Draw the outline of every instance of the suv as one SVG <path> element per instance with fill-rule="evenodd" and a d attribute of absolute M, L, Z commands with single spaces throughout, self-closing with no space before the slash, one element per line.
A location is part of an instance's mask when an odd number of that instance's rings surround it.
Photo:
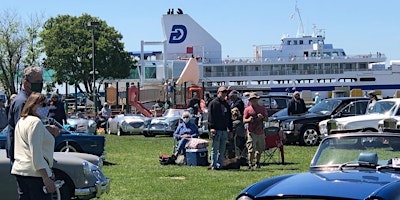
<path fill-rule="evenodd" d="M 343 112 L 345 107 L 350 104 L 353 105 L 358 105 L 350 103 L 362 100 L 368 100 L 368 98 L 362 97 L 340 97 L 338 98 L 333 98 L 325 99 L 316 105 L 310 108 L 307 113 L 297 116 L 292 116 L 291 118 L 287 118 L 282 121 L 278 118 L 274 119 L 279 121 L 280 126 L 287 139 L 287 142 L 291 143 L 295 143 L 297 142 L 301 145 L 312 146 L 317 145 L 320 139 L 320 133 L 318 127 L 318 123 L 323 120 L 328 119 L 332 117 L 342 117 L 355 115 L 358 113 L 363 113 L 362 109 L 366 109 L 367 101 L 360 102 L 364 106 L 357 106 L 353 107 L 361 109 L 360 111 L 348 112 Z M 351 109 L 347 109 L 350 111 Z"/>

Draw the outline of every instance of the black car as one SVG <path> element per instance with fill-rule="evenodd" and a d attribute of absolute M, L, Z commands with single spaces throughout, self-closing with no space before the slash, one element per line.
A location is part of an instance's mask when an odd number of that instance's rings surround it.
<path fill-rule="evenodd" d="M 287 108 L 288 103 L 293 97 L 286 95 L 260 95 L 260 99 L 263 103 L 263 106 L 267 108 L 268 114 L 268 116 L 270 116 L 279 111 L 285 108 Z"/>
<path fill-rule="evenodd" d="M 339 117 L 352 116 L 365 113 L 366 108 L 368 104 L 368 98 L 362 97 L 340 97 L 338 98 L 329 98 L 323 100 L 318 104 L 309 109 L 308 112 L 302 115 L 289 117 L 285 116 L 280 118 L 279 117 L 275 118 L 273 122 L 277 123 L 281 128 L 285 134 L 288 143 L 299 143 L 300 145 L 313 146 L 318 144 L 320 139 L 320 135 L 318 127 L 318 123 L 323 120 L 328 119 L 332 117 Z M 345 108 L 349 103 L 351 108 Z M 348 112 L 348 111 L 358 110 L 353 112 Z"/>

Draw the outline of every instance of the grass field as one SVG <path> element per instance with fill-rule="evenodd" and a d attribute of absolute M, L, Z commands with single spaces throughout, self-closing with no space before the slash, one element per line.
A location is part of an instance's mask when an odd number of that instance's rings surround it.
<path fill-rule="evenodd" d="M 109 193 L 102 196 L 101 199 L 120 200 L 143 199 L 180 199 L 184 200 L 191 199 L 235 199 L 236 195 L 243 189 L 251 184 L 269 177 L 285 174 L 307 171 L 310 162 L 317 147 L 303 147 L 291 145 L 285 146 L 285 165 L 277 164 L 262 165 L 261 169 L 250 171 L 243 165 L 240 170 L 229 170 L 215 171 L 207 170 L 207 167 L 196 167 L 172 165 L 163 166 L 159 164 L 158 156 L 161 154 L 171 154 L 173 149 L 173 138 L 169 137 L 164 137 L 146 138 L 140 135 L 132 136 L 123 136 L 107 135 L 106 147 L 107 155 L 107 163 L 103 169 L 106 176 L 111 178 L 111 188 Z"/>

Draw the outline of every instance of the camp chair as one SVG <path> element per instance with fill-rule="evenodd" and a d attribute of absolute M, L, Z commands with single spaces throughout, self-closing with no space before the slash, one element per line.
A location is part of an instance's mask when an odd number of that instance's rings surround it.
<path fill-rule="evenodd" d="M 264 129 L 265 137 L 265 144 L 266 148 L 263 154 L 264 161 L 263 162 L 267 164 L 272 162 L 277 164 L 282 163 L 280 164 L 284 164 L 284 145 L 285 141 L 283 137 L 279 127 L 275 126 L 270 126 L 272 127 L 267 127 Z M 280 154 L 276 155 L 274 154 L 279 150 Z M 278 158 L 278 157 L 280 157 L 280 162 Z"/>

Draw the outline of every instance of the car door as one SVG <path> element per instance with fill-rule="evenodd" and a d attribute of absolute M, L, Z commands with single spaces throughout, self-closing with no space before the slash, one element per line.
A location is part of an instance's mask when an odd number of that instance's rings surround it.
<path fill-rule="evenodd" d="M 341 117 L 345 117 L 352 116 L 361 115 L 365 114 L 369 103 L 369 100 L 358 100 L 360 101 L 355 101 L 350 103 L 344 107 L 337 113 L 333 116 L 336 118 Z"/>

